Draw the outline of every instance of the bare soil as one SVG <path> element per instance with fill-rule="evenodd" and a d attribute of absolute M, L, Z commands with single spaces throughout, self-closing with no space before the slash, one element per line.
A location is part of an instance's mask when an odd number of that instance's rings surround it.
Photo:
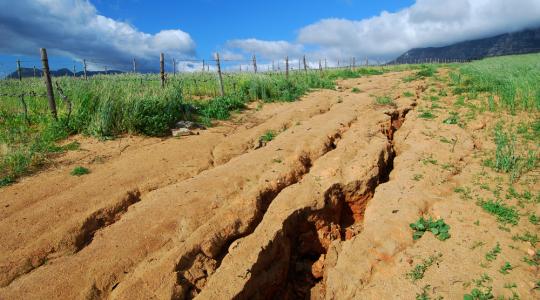
<path fill-rule="evenodd" d="M 292 299 L 415 299 L 422 291 L 434 299 L 440 296 L 449 299 L 461 298 L 477 286 L 474 281 L 487 273 L 494 294 L 510 297 L 514 292 L 524 299 L 538 299 L 539 267 L 525 263 L 524 258 L 534 259 L 535 244 L 511 238 L 526 231 L 538 233 L 538 226 L 528 222 L 526 215 L 509 232 L 472 200 L 455 192 L 455 188 L 479 182 L 489 188 L 474 188 L 475 195 L 488 197 L 500 185 L 507 185 L 508 178 L 482 165 L 483 156 L 494 148 L 490 134 L 499 116 L 487 113 L 463 126 L 442 123 L 456 96 L 441 96 L 441 111 L 435 119 L 421 119 L 419 109 L 430 104 L 426 97 L 432 88 L 446 88 L 445 83 L 431 80 L 403 81 L 408 71 L 340 81 L 336 90 L 317 90 L 294 103 L 254 104 L 231 120 L 191 136 L 165 139 L 126 136 L 108 142 L 77 136 L 70 139 L 81 143 L 81 149 L 55 158 L 53 166 L 12 186 L 0 190 L 0 299 L 231 299 L 275 298 Z M 429 232 L 415 242 L 409 224 L 417 221 L 420 216 L 442 218 L 451 228 L 451 239 L 439 241 Z M 413 281 L 406 274 L 432 254 L 441 258 L 425 271 L 422 278 Z M 523 178 L 521 187 L 539 193 L 538 172 L 534 170 Z M 502 250 L 494 261 L 485 261 L 485 254 L 499 242 Z M 79 177 L 71 176 L 70 171 L 77 166 L 86 166 L 92 173 Z M 377 105 L 374 100 L 378 95 L 394 98 L 394 105 Z M 260 143 L 260 137 L 269 130 L 279 133 L 271 142 Z M 540 208 L 536 203 L 522 210 L 540 215 Z M 508 261 L 514 267 L 506 274 L 499 273 L 501 266 Z M 402 96 L 405 91 L 413 92 L 413 97 Z M 362 92 L 351 92 L 354 86 Z"/>

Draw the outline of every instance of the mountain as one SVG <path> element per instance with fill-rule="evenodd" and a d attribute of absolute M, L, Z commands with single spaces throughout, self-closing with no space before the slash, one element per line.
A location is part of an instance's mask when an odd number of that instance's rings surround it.
<path fill-rule="evenodd" d="M 431 60 L 437 60 L 441 61 L 450 60 L 469 60 L 480 59 L 486 57 L 529 53 L 540 52 L 540 28 L 539 28 L 498 35 L 492 37 L 462 42 L 447 46 L 441 47 L 417 48 L 408 51 L 395 59 L 392 63 L 406 63 L 427 62 Z"/>
<path fill-rule="evenodd" d="M 50 71 L 51 76 L 54 77 L 69 76 L 73 76 L 73 72 L 66 68 Z M 104 74 L 120 74 L 124 72 L 116 70 L 109 70 L 107 71 L 87 71 L 87 76 L 90 77 L 95 75 Z M 34 76 L 34 68 L 21 68 L 21 74 L 23 78 L 30 77 Z M 18 75 L 17 71 L 15 71 L 6 76 L 6 78 L 11 79 L 18 79 Z M 42 70 L 36 68 L 35 75 L 37 77 L 42 77 Z M 76 77 L 83 77 L 85 72 L 80 71 L 75 73 Z"/>

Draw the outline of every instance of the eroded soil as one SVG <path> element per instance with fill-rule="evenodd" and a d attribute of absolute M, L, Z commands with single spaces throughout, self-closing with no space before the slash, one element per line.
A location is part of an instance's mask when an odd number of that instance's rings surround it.
<path fill-rule="evenodd" d="M 444 96 L 439 101 L 440 113 L 433 119 L 421 119 L 419 109 L 433 104 L 427 97 L 436 89 L 445 89 L 445 82 L 425 79 L 408 82 L 402 80 L 409 72 L 401 72 L 341 81 L 337 90 L 316 90 L 295 103 L 254 105 L 230 121 L 188 137 L 160 139 L 130 137 L 104 142 L 76 136 L 82 148 L 57 158 L 55 166 L 0 191 L 0 299 L 231 299 L 274 298 L 297 299 L 413 299 L 422 292 L 432 297 L 461 298 L 475 287 L 474 280 L 487 273 L 494 294 L 510 297 L 514 292 L 524 299 L 538 298 L 539 266 L 527 264 L 522 257 L 534 258 L 535 244 L 512 240 L 513 235 L 526 231 L 538 233 L 538 227 L 524 218 L 508 231 L 500 229 L 496 219 L 455 189 L 479 180 L 489 188 L 485 189 L 470 187 L 480 196 L 496 189 L 493 178 L 504 178 L 496 182 L 505 185 L 507 178 L 482 165 L 482 155 L 493 148 L 490 133 L 498 116 L 488 114 L 460 126 L 442 123 L 456 96 Z M 442 242 L 429 233 L 414 242 L 410 226 L 421 216 L 441 218 L 451 227 L 451 238 Z M 440 258 L 419 279 L 414 281 L 405 274 L 432 254 Z M 498 242 L 502 249 L 496 260 L 483 263 L 484 256 Z M 68 173 L 79 164 L 91 169 L 89 176 L 71 177 Z M 534 194 L 539 190 L 534 171 L 523 179 Z M 271 141 L 262 145 L 258 139 L 269 129 L 279 134 Z M 394 105 L 379 105 L 374 100 L 379 96 L 390 96 Z M 514 267 L 506 274 L 499 273 L 499 269 L 508 260 Z M 533 211 L 540 215 L 538 205 L 528 205 L 523 211 Z"/>

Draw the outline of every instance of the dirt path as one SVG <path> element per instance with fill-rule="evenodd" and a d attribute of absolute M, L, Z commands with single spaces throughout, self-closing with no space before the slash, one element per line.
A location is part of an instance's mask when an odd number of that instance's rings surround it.
<path fill-rule="evenodd" d="M 209 299 L 282 297 L 289 298 L 413 298 L 418 288 L 403 276 L 411 266 L 413 256 L 435 247 L 444 255 L 443 264 L 449 269 L 466 254 L 453 250 L 456 245 L 475 238 L 455 219 L 464 219 L 467 203 L 442 199 L 460 197 L 452 191 L 458 182 L 470 180 L 465 174 L 475 148 L 475 138 L 465 129 L 418 118 L 415 108 L 427 92 L 427 81 L 402 82 L 407 73 L 389 73 L 340 82 L 338 91 L 316 91 L 293 103 L 256 106 L 237 116 L 231 121 L 182 139 L 147 139 L 128 137 L 103 143 L 79 137 L 83 151 L 74 152 L 58 159 L 57 166 L 3 190 L 0 199 L 0 299 L 101 299 L 194 298 Z M 426 213 L 444 218 L 457 231 L 450 241 L 441 242 L 427 235 L 415 243 L 408 225 Z M 433 282 L 459 281 L 464 272 L 480 272 L 476 269 L 453 268 L 454 273 L 445 272 L 434 277 Z M 426 157 L 452 163 L 452 170 L 441 170 L 424 164 Z M 68 175 L 71 168 L 80 164 L 91 167 L 92 173 L 78 178 Z M 426 135 L 427 131 L 456 138 L 451 147 Z M 525 269 L 511 273 L 511 277 L 530 282 L 535 274 Z M 279 133 L 276 138 L 265 145 L 260 145 L 259 137 L 269 130 Z M 444 295 L 457 296 L 463 290 L 452 285 L 438 291 Z M 376 105 L 373 100 L 378 96 L 388 96 L 395 100 L 393 105 Z M 533 295 L 536 291 L 519 288 L 520 295 Z M 403 97 L 404 90 L 414 92 L 412 97 Z M 425 180 L 415 180 L 419 172 Z M 352 92 L 354 86 L 362 92 Z"/>

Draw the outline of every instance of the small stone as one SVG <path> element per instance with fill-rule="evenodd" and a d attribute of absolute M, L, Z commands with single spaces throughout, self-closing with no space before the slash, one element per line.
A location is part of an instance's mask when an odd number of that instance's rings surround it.
<path fill-rule="evenodd" d="M 186 128 L 180 128 L 178 129 L 173 129 L 171 130 L 172 134 L 172 136 L 176 137 L 181 136 L 186 136 L 194 134 L 188 129 Z"/>

